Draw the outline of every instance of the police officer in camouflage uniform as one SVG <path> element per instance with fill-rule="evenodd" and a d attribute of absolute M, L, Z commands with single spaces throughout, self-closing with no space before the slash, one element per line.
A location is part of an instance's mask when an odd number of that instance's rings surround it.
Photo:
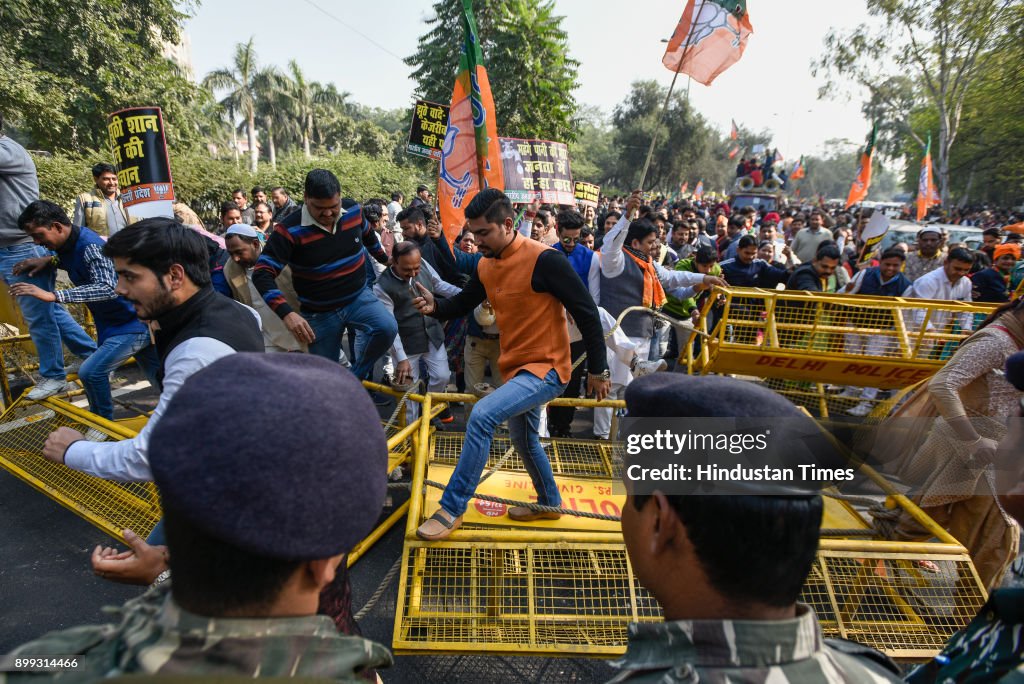
<path fill-rule="evenodd" d="M 150 465 L 162 498 L 172 577 L 122 606 L 119 624 L 79 627 L 52 633 L 19 648 L 13 653 L 36 656 L 79 656 L 76 668 L 49 675 L 7 674 L 7 681 L 58 679 L 63 682 L 84 682 L 126 674 L 267 677 L 313 677 L 342 682 L 374 680 L 373 669 L 390 665 L 393 658 L 383 645 L 358 637 L 341 635 L 330 617 L 316 615 L 320 591 L 333 580 L 347 553 L 376 524 L 386 492 L 387 445 L 374 405 L 353 375 L 336 364 L 312 355 L 239 353 L 224 357 L 190 377 L 172 400 L 150 440 Z M 303 430 L 281 429 L 301 422 Z"/>
<path fill-rule="evenodd" d="M 898 670 L 884 655 L 855 643 L 824 640 L 813 609 L 796 601 L 815 558 L 823 510 L 821 495 L 804 493 L 791 496 L 731 495 L 666 495 L 673 485 L 661 483 L 647 495 L 629 493 L 622 512 L 623 538 L 638 581 L 650 591 L 663 609 L 665 623 L 630 623 L 626 655 L 611 664 L 621 671 L 611 682 L 790 682 L 799 683 L 899 681 Z M 625 399 L 630 417 L 700 418 L 745 417 L 806 421 L 793 405 L 768 389 L 730 378 L 656 374 L 637 379 L 627 388 Z"/>

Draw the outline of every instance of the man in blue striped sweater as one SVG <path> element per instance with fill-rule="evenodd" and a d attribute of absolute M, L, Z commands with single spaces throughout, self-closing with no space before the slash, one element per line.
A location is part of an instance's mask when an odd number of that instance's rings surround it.
<path fill-rule="evenodd" d="M 348 325 L 359 331 L 353 374 L 362 379 L 368 378 L 377 359 L 387 352 L 397 334 L 397 322 L 367 287 L 366 260 L 367 252 L 384 265 L 388 258 L 374 230 L 364 218 L 359 204 L 342 210 L 340 183 L 334 174 L 324 169 L 313 169 L 306 175 L 303 206 L 275 226 L 254 269 L 252 281 L 266 302 L 300 343 L 308 344 L 310 352 L 336 362 L 340 359 L 343 332 Z M 275 279 L 286 266 L 290 266 L 301 313 L 293 310 L 277 287 Z"/>

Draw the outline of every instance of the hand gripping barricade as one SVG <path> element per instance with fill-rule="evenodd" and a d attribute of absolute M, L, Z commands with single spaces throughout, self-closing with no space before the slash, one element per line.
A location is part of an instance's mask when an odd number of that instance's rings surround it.
<path fill-rule="evenodd" d="M 692 374 L 717 373 L 764 379 L 768 386 L 823 417 L 849 409 L 862 400 L 859 393 L 839 395 L 838 390 L 844 387 L 881 389 L 871 401 L 875 406 L 871 416 L 882 417 L 906 389 L 932 376 L 951 357 L 957 346 L 996 306 L 990 304 L 745 288 L 716 287 L 707 299 L 693 333 L 680 336 L 680 367 Z"/>

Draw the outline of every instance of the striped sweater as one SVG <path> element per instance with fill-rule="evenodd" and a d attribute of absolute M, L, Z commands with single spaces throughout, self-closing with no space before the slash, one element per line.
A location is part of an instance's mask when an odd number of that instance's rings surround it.
<path fill-rule="evenodd" d="M 310 218 L 306 208 L 293 212 L 274 228 L 254 269 L 252 280 L 267 304 L 282 318 L 293 311 L 274 281 L 286 266 L 291 266 L 294 286 L 302 311 L 323 312 L 343 308 L 353 301 L 367 284 L 365 258 L 367 251 L 381 263 L 386 263 L 388 258 L 379 241 L 376 233 L 362 216 L 361 207 L 356 204 L 341 215 L 332 234 L 318 225 Z"/>

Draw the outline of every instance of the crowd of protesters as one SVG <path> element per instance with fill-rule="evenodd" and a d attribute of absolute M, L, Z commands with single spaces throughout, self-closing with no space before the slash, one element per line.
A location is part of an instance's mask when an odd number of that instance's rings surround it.
<path fill-rule="evenodd" d="M 306 175 L 301 204 L 282 188 L 238 190 L 220 208 L 218 226 L 208 230 L 186 206 L 176 206 L 176 218 L 134 219 L 116 200 L 116 180 L 102 164 L 93 170 L 97 186 L 78 198 L 74 215 L 39 197 L 33 162 L 16 143 L 0 135 L 0 272 L 21 305 L 40 356 L 41 381 L 28 395 L 37 401 L 65 390 L 62 343 L 79 358 L 91 409 L 110 417 L 108 372 L 133 354 L 147 367 L 161 398 L 146 427 L 134 439 L 100 443 L 64 426 L 48 436 L 42 456 L 65 467 L 119 481 L 155 481 L 166 517 L 147 541 L 129 534 L 130 552 L 97 549 L 91 561 L 98 576 L 157 585 L 126 605 L 121 625 L 56 633 L 20 648 L 17 653 L 83 655 L 82 681 L 127 673 L 328 677 L 342 681 L 372 678 L 392 661 L 385 647 L 359 637 L 349 611 L 343 559 L 379 516 L 386 489 L 386 444 L 373 403 L 358 379 L 438 391 L 452 384 L 483 397 L 468 416 L 463 451 L 437 511 L 416 531 L 423 540 L 441 541 L 457 529 L 487 460 L 492 437 L 504 423 L 543 504 L 557 510 L 561 500 L 540 437 L 573 435 L 574 412 L 544 409 L 557 396 L 619 397 L 635 415 L 673 417 L 804 416 L 779 395 L 736 379 L 665 373 L 710 291 L 725 285 L 1003 303 L 996 324 L 1022 319 L 1020 235 L 984 222 L 1009 222 L 997 213 L 967 212 L 957 217 L 986 227 L 981 248 L 951 242 L 940 225 L 921 226 L 914 243 L 865 254 L 860 238 L 871 212 L 846 213 L 821 207 L 731 208 L 726 202 L 646 200 L 640 192 L 587 207 L 514 206 L 500 190 L 483 190 L 465 208 L 467 224 L 453 244 L 443 235 L 426 185 L 406 206 L 404 197 L 348 199 L 334 174 L 318 168 Z M 672 497 L 628 496 L 621 527 L 633 568 L 664 609 L 665 624 L 633 625 L 618 681 L 692 681 L 697 678 L 745 681 L 898 681 L 898 670 L 870 648 L 823 641 L 814 611 L 796 600 L 814 559 L 822 518 L 821 495 Z M 977 664 L 961 656 L 970 628 L 938 659 L 913 675 L 915 681 L 937 681 L 978 668 L 1008 673 L 1021 663 L 1012 641 L 1021 617 L 1000 607 L 1021 597 L 995 593 L 983 613 L 988 648 L 1002 659 Z M 1024 387 L 1021 356 L 1005 351 L 999 410 L 1011 410 Z M 987 450 L 1014 449 L 1020 434 L 980 435 L 965 427 L 960 439 Z M 84 302 L 94 314 L 99 339 L 93 342 L 69 316 L 62 302 Z M 243 436 L 222 410 L 242 406 L 259 418 Z M 558 519 L 558 513 L 513 506 L 507 515 L 519 522 Z M 610 439 L 610 413 L 596 412 L 593 436 Z M 1000 510 L 1021 517 L 1021 496 L 1005 496 Z M 56 269 L 68 271 L 73 288 L 54 289 Z M 302 453 L 304 467 L 297 470 L 281 453 Z"/>

